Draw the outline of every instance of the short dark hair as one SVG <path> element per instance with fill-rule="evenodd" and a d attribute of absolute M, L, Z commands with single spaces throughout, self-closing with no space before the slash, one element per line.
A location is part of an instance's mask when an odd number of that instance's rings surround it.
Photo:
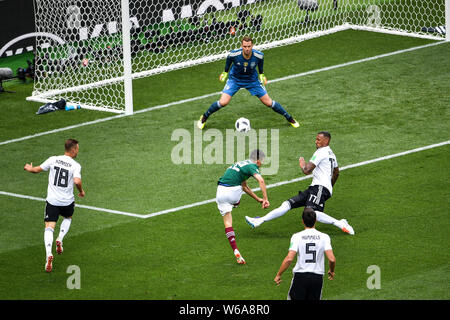
<path fill-rule="evenodd" d="M 249 42 L 253 43 L 253 41 L 251 37 L 249 36 L 244 36 L 241 41 L 241 43 L 244 42 Z"/>
<path fill-rule="evenodd" d="M 67 139 L 65 142 L 65 151 L 69 151 L 77 145 L 78 145 L 78 141 L 75 139 Z"/>
<path fill-rule="evenodd" d="M 331 134 L 327 131 L 322 131 L 317 134 L 322 134 L 322 135 L 330 140 L 331 140 Z"/>
<path fill-rule="evenodd" d="M 308 207 L 304 209 L 302 216 L 303 221 L 306 227 L 311 228 L 315 225 L 316 221 L 316 215 L 315 211 L 311 208 Z"/>
<path fill-rule="evenodd" d="M 261 160 L 261 161 L 265 159 L 266 156 L 265 156 L 264 152 L 258 149 L 256 149 L 252 151 L 250 155 L 250 159 L 253 161 Z"/>

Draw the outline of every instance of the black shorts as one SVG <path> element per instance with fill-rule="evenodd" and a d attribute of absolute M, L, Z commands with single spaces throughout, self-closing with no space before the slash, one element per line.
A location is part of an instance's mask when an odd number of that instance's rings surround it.
<path fill-rule="evenodd" d="M 288 295 L 288 300 L 321 300 L 322 293 L 323 279 L 323 275 L 312 273 L 306 272 L 308 273 L 295 273 L 294 275 Z"/>
<path fill-rule="evenodd" d="M 49 204 L 51 203 L 46 202 L 45 214 L 44 221 L 47 222 L 57 222 L 60 215 L 66 218 L 68 218 L 72 216 L 74 212 L 74 202 L 67 206 L 56 206 Z"/>
<path fill-rule="evenodd" d="M 288 200 L 291 206 L 291 209 L 302 207 L 311 208 L 316 211 L 324 212 L 325 201 L 329 199 L 332 196 L 327 188 L 320 185 L 316 185 L 310 186 L 307 190 L 303 191 L 299 191 L 298 195 L 295 196 L 289 199 Z"/>

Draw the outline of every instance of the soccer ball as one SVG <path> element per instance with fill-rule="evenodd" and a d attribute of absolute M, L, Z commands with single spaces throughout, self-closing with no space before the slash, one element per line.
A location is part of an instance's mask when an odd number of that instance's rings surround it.
<path fill-rule="evenodd" d="M 250 125 L 250 121 L 246 118 L 240 117 L 242 118 L 237 119 L 235 123 L 235 125 L 236 131 L 245 133 L 246 132 L 250 131 L 251 127 Z"/>

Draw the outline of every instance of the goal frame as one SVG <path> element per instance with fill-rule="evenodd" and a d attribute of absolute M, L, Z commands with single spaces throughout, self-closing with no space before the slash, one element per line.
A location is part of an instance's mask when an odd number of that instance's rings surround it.
<path fill-rule="evenodd" d="M 130 28 L 131 24 L 130 19 L 129 0 L 120 0 L 121 4 L 122 34 L 123 52 L 123 75 L 105 80 L 54 90 L 50 90 L 43 93 L 37 93 L 33 91 L 32 95 L 26 98 L 27 101 L 31 101 L 44 103 L 55 102 L 51 97 L 56 95 L 60 95 L 65 93 L 95 88 L 118 82 L 124 82 L 124 98 L 125 104 L 124 109 L 119 109 L 107 106 L 101 107 L 78 103 L 84 109 L 104 111 L 129 115 L 133 115 L 133 99 L 132 80 L 174 70 L 180 69 L 224 59 L 228 53 L 216 54 L 183 62 L 175 63 L 168 66 L 163 66 L 140 72 L 132 73 L 132 67 L 130 37 Z M 387 28 L 353 24 L 346 22 L 341 25 L 322 31 L 309 32 L 305 34 L 276 41 L 260 45 L 255 45 L 255 49 L 264 50 L 295 43 L 350 29 L 383 33 L 404 36 L 416 37 L 425 39 L 445 41 L 450 41 L 450 5 L 450 0 L 445 0 L 445 21 L 446 33 L 445 38 L 433 35 L 428 35 L 396 30 Z"/>

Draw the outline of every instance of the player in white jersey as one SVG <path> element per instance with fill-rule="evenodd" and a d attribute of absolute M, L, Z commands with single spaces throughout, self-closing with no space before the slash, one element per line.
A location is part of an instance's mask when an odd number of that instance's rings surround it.
<path fill-rule="evenodd" d="M 324 213 L 325 201 L 331 197 L 333 191 L 333 187 L 337 180 L 339 175 L 339 169 L 337 160 L 335 155 L 329 146 L 331 136 L 329 132 L 321 131 L 316 136 L 315 144 L 317 149 L 307 164 L 303 157 L 299 157 L 299 165 L 303 173 L 307 175 L 313 173 L 313 179 L 311 184 L 307 190 L 301 191 L 295 196 L 283 202 L 280 207 L 273 210 L 263 217 L 258 217 L 254 218 L 246 216 L 245 218 L 248 224 L 253 228 L 259 227 L 263 223 L 279 217 L 283 215 L 290 210 L 299 207 L 312 208 L 316 211 L 317 221 L 335 226 L 347 233 L 353 235 L 354 231 L 345 219 L 338 220 Z"/>
<path fill-rule="evenodd" d="M 68 139 L 65 143 L 65 151 L 64 155 L 50 157 L 39 166 L 34 167 L 32 163 L 24 165 L 24 170 L 33 173 L 38 173 L 44 171 L 49 171 L 49 179 L 47 193 L 44 223 L 45 223 L 44 240 L 46 251 L 46 258 L 45 269 L 48 273 L 52 271 L 53 256 L 52 251 L 53 235 L 56 224 L 60 215 L 63 216 L 59 234 L 56 240 L 56 249 L 58 254 L 62 254 L 63 250 L 63 239 L 70 227 L 74 210 L 74 204 L 73 185 L 75 184 L 79 192 L 79 197 L 85 197 L 85 192 L 82 187 L 81 176 L 81 167 L 79 163 L 74 160 L 77 156 L 79 151 L 78 141 L 74 139 Z"/>
<path fill-rule="evenodd" d="M 305 208 L 303 212 L 302 218 L 305 230 L 294 234 L 291 238 L 289 250 L 287 255 L 283 261 L 274 280 L 278 286 L 281 282 L 281 276 L 288 268 L 297 255 L 297 261 L 292 271 L 293 277 L 288 295 L 288 300 L 320 300 L 322 295 L 323 277 L 325 273 L 325 265 L 324 256 L 326 255 L 329 261 L 328 279 L 333 281 L 335 274 L 335 270 L 336 260 L 333 253 L 329 236 L 315 229 L 316 215 L 314 210 L 310 208 Z"/>

